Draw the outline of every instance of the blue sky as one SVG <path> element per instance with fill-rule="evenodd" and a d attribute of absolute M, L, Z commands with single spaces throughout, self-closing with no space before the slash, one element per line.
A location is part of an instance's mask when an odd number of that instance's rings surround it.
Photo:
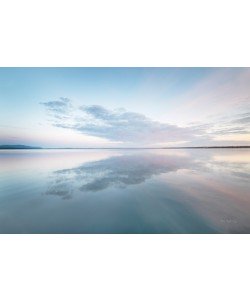
<path fill-rule="evenodd" d="M 0 144 L 20 144 L 37 145 L 45 147 L 102 147 L 163 146 L 236 145 L 250 145 L 250 68 L 245 68 L 0 68 Z"/>

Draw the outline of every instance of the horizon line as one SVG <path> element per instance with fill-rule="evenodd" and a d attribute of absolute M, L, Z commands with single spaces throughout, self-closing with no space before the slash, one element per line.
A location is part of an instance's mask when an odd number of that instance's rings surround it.
<path fill-rule="evenodd" d="M 250 148 L 250 145 L 242 145 L 232 146 L 234 145 L 228 146 L 184 146 L 176 147 L 178 146 L 166 147 L 43 147 L 37 146 L 17 145 L 0 145 L 0 150 L 19 150 L 17 149 L 24 150 L 52 150 L 62 149 L 67 150 L 71 150 L 98 149 L 203 149 L 224 148 Z"/>

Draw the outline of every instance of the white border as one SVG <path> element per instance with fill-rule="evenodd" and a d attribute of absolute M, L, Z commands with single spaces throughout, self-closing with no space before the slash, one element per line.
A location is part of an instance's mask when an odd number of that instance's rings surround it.
<path fill-rule="evenodd" d="M 150 66 L 154 67 L 169 66 L 180 67 L 209 66 L 213 67 L 236 66 L 250 66 L 249 17 L 249 1 L 245 0 L 171 0 L 121 0 L 36 0 L 0 0 L 0 66 L 93 66 L 100 67 L 109 66 Z"/>
<path fill-rule="evenodd" d="M 91 300 L 98 299 L 108 300 L 113 299 L 125 300 L 130 299 L 134 300 L 141 299 L 149 300 L 182 299 L 208 300 L 215 299 L 248 299 L 249 291 L 249 270 L 250 266 L 249 253 L 249 236 L 236 235 L 233 237 L 228 235 L 79 235 L 11 235 L 1 237 L 0 274 L 1 287 L 0 292 L 1 300 L 20 299 L 52 300 L 57 299 Z"/>

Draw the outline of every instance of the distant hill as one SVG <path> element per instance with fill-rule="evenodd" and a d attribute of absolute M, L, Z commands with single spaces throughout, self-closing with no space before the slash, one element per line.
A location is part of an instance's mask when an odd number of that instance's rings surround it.
<path fill-rule="evenodd" d="M 42 149 L 41 147 L 37 147 L 24 145 L 0 145 L 0 149 Z"/>

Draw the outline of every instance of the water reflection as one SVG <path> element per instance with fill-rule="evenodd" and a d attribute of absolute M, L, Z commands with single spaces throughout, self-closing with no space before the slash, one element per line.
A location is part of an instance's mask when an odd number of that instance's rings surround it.
<path fill-rule="evenodd" d="M 144 182 L 153 176 L 169 172 L 174 172 L 180 169 L 190 168 L 192 161 L 188 156 L 168 156 L 157 154 L 142 153 L 140 154 L 117 156 L 102 160 L 89 162 L 73 168 L 59 170 L 55 171 L 51 179 L 47 193 L 49 195 L 56 195 L 65 199 L 71 198 L 73 193 L 76 188 L 83 192 L 89 191 L 94 192 L 101 191 L 110 187 L 124 188 L 129 185 L 137 185 Z"/>
<path fill-rule="evenodd" d="M 199 150 L 82 150 L 10 151 L 0 151 L 0 233 L 7 233 L 250 233 L 250 186 L 249 182 L 250 166 L 250 151 L 243 149 L 213 149 L 204 150 Z"/>
<path fill-rule="evenodd" d="M 217 155 L 214 156 L 212 151 L 203 153 L 192 150 L 191 153 L 180 152 L 175 153 L 171 152 L 164 153 L 157 151 L 153 153 L 133 153 L 113 156 L 95 161 L 86 162 L 75 167 L 56 170 L 50 177 L 49 186 L 47 192 L 48 195 L 56 195 L 65 199 L 68 199 L 72 197 L 74 190 L 78 189 L 83 192 L 97 192 L 112 187 L 121 188 L 125 188 L 130 185 L 137 185 L 142 183 L 154 176 L 170 172 L 176 172 L 179 170 L 189 170 L 216 174 L 218 172 L 244 179 L 248 181 L 250 176 L 250 166 L 249 155 L 244 154 L 239 156 L 237 153 L 233 153 L 219 156 Z"/>

